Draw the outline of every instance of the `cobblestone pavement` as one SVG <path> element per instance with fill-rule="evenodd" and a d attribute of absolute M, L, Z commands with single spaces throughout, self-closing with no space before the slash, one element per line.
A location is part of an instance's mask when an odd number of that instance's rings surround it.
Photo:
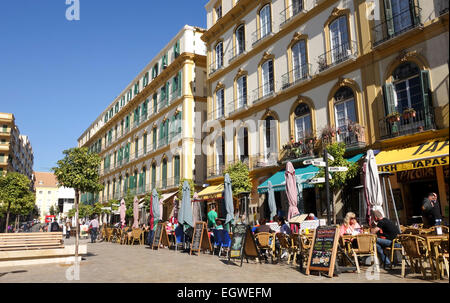
<path fill-rule="evenodd" d="M 421 275 L 408 274 L 406 279 L 401 278 L 399 268 L 389 272 L 382 269 L 378 279 L 373 276 L 367 276 L 367 267 L 362 267 L 361 274 L 353 273 L 342 273 L 338 277 L 330 278 L 314 275 L 307 276 L 296 267 L 285 264 L 259 264 L 252 260 L 248 263 L 244 260 L 243 266 L 228 264 L 226 258 L 220 258 L 216 255 L 204 254 L 194 255 L 166 249 L 152 250 L 146 246 L 131 246 L 107 243 L 89 243 L 86 239 L 80 242 L 88 244 L 88 254 L 80 264 L 80 281 L 69 281 L 66 277 L 66 273 L 71 265 L 59 264 L 40 265 L 0 268 L 0 283 L 38 282 L 43 283 L 68 283 L 81 282 L 85 283 L 112 282 L 130 282 L 139 283 L 144 282 L 211 283 L 229 282 L 246 283 L 250 282 L 273 283 L 326 283 L 333 282 L 356 283 L 380 282 L 385 283 L 448 283 L 448 279 L 437 281 L 425 281 L 421 279 Z M 74 239 L 69 239 L 65 244 L 72 244 Z"/>

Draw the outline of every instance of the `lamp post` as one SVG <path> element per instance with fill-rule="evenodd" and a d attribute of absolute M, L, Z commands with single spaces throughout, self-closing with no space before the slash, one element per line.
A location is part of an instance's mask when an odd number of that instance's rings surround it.
<path fill-rule="evenodd" d="M 323 161 L 326 163 L 325 168 L 325 185 L 326 193 L 327 213 L 327 225 L 330 225 L 331 220 L 330 215 L 330 200 L 329 181 L 329 173 L 328 166 L 329 168 L 328 161 L 328 153 L 326 148 L 324 148 L 324 152 Z"/>

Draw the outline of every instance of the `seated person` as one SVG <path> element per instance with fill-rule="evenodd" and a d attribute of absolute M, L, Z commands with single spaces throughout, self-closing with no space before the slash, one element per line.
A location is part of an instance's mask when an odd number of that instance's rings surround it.
<path fill-rule="evenodd" d="M 308 215 L 305 220 L 305 221 L 308 220 L 318 220 L 318 218 L 312 213 L 308 214 Z"/>
<path fill-rule="evenodd" d="M 356 235 L 360 233 L 361 231 L 361 227 L 356 220 L 356 215 L 352 212 L 348 212 L 345 217 L 344 219 L 344 223 L 341 225 L 340 230 L 340 236 L 347 235 Z"/>
<path fill-rule="evenodd" d="M 277 222 L 280 227 L 280 233 L 282 233 L 290 235 L 292 233 L 290 228 L 286 222 L 285 218 L 283 217 L 277 217 Z"/>
<path fill-rule="evenodd" d="M 392 221 L 388 219 L 383 217 L 382 213 L 380 211 L 374 210 L 373 215 L 376 226 L 371 229 L 371 233 L 377 234 L 377 240 L 376 244 L 377 248 L 377 253 L 381 260 L 385 265 L 390 266 L 392 261 L 389 257 L 384 254 L 384 247 L 392 247 L 392 241 L 396 238 L 399 233 L 399 229 Z M 401 244 L 396 244 L 395 247 L 401 247 Z"/>
<path fill-rule="evenodd" d="M 264 232 L 273 233 L 273 232 L 269 225 L 266 225 L 266 219 L 262 218 L 264 219 L 261 219 L 260 226 L 257 227 L 255 231 L 255 234 L 262 232 Z"/>
<path fill-rule="evenodd" d="M 216 229 L 219 230 L 223 230 L 223 225 L 222 220 L 218 219 L 215 220 Z"/>

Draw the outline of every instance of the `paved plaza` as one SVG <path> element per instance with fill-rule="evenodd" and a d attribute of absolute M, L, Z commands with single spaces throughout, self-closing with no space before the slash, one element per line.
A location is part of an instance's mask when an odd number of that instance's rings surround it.
<path fill-rule="evenodd" d="M 412 283 L 448 283 L 448 279 L 437 281 L 425 281 L 421 279 L 421 275 L 408 274 L 406 279 L 400 277 L 400 267 L 389 272 L 382 269 L 379 278 L 367 273 L 368 267 L 362 267 L 361 273 L 343 273 L 331 279 L 326 277 L 314 275 L 308 276 L 299 271 L 299 267 L 285 264 L 259 264 L 252 260 L 248 263 L 244 262 L 242 267 L 228 263 L 226 258 L 220 258 L 216 255 L 205 254 L 195 255 L 167 249 L 152 250 L 147 246 L 132 246 L 115 244 L 103 242 L 92 244 L 85 240 L 80 242 L 88 245 L 88 254 L 81 263 L 79 281 L 66 279 L 74 276 L 68 273 L 71 265 L 61 264 L 55 264 L 0 268 L 0 283 L 20 283 L 24 282 L 57 283 L 88 283 L 131 282 L 138 283 L 157 282 L 166 283 L 170 282 L 181 283 L 249 283 L 329 283 L 333 282 L 344 283 Z M 66 245 L 73 244 L 73 239 L 66 241 Z"/>

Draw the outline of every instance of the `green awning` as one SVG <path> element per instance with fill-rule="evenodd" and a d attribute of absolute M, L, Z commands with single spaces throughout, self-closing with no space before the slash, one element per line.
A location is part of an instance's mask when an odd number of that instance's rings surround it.
<path fill-rule="evenodd" d="M 274 191 L 285 191 L 285 169 L 281 169 L 261 184 L 258 188 L 258 193 L 261 194 L 266 193 L 268 189 L 268 181 L 271 181 Z M 319 168 L 310 164 L 309 166 L 295 169 L 296 176 L 298 181 L 301 181 L 303 188 L 313 187 L 313 185 L 306 183 L 307 180 L 312 178 L 319 172 Z M 364 154 L 359 154 L 351 158 L 347 159 L 350 162 L 354 163 L 358 161 Z"/>

